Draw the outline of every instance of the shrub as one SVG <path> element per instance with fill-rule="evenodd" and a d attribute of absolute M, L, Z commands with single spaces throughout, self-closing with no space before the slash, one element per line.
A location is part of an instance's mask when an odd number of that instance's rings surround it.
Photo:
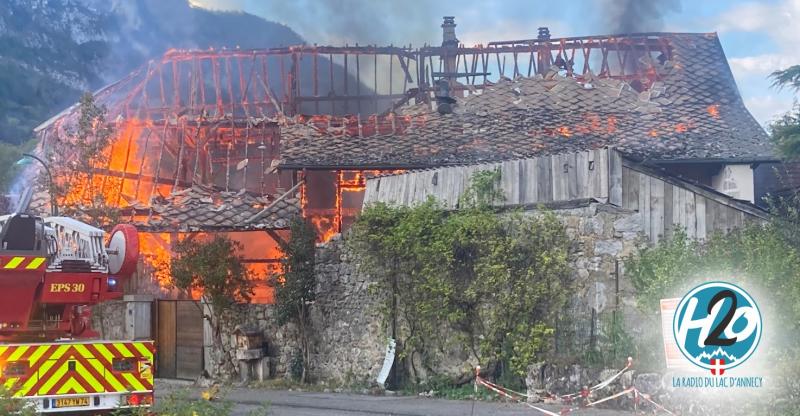
<path fill-rule="evenodd" d="M 349 242 L 361 260 L 361 268 L 374 279 L 381 293 L 389 294 L 383 309 L 387 324 L 402 346 L 400 359 L 408 357 L 413 376 L 417 378 L 416 360 L 429 370 L 435 370 L 436 354 L 454 348 L 465 351 L 497 376 L 507 375 L 522 376 L 528 366 L 548 351 L 557 314 L 563 307 L 570 289 L 567 264 L 568 241 L 564 227 L 553 214 L 525 215 L 520 212 L 500 213 L 491 205 L 502 198 L 494 188 L 500 178 L 497 170 L 476 173 L 457 211 L 446 211 L 434 198 L 414 207 L 397 207 L 379 203 L 366 208 L 353 226 Z"/>

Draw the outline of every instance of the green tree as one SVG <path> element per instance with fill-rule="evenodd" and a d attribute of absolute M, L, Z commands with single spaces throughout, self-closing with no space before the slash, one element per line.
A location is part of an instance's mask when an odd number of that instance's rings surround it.
<path fill-rule="evenodd" d="M 771 138 L 773 142 L 782 156 L 789 160 L 794 160 L 800 158 L 800 107 L 796 107 L 771 124 L 770 128 L 771 132 Z M 774 71 L 770 76 L 773 82 L 773 87 L 780 89 L 789 88 L 795 91 L 800 90 L 800 65 L 795 65 L 786 69 Z"/>
<path fill-rule="evenodd" d="M 79 115 L 76 128 L 59 141 L 52 141 L 54 147 L 51 152 L 53 173 L 55 177 L 57 198 L 65 215 L 75 216 L 97 226 L 107 226 L 115 224 L 121 216 L 115 200 L 121 179 L 109 177 L 101 173 L 109 164 L 110 148 L 114 135 L 114 128 L 106 119 L 107 110 L 105 106 L 97 105 L 92 94 L 87 92 L 81 98 L 79 104 Z"/>
<path fill-rule="evenodd" d="M 654 321 L 642 323 L 642 327 L 659 328 L 658 311 L 659 299 L 680 297 L 694 286 L 705 280 L 718 280 L 731 281 L 759 294 L 763 300 L 758 303 L 766 325 L 780 330 L 770 332 L 769 348 L 760 350 L 773 369 L 769 372 L 773 385 L 782 387 L 785 391 L 769 404 L 770 408 L 743 408 L 741 414 L 767 413 L 772 414 L 790 414 L 783 411 L 795 407 L 800 388 L 795 381 L 800 368 L 800 349 L 794 336 L 800 329 L 800 250 L 786 238 L 797 235 L 797 230 L 787 232 L 792 223 L 776 217 L 767 224 L 754 224 L 726 235 L 716 234 L 704 242 L 690 240 L 683 231 L 676 232 L 671 240 L 663 240 L 656 246 L 644 249 L 626 262 L 625 269 L 635 288 L 637 303 L 644 313 L 643 318 Z M 657 331 L 650 331 L 649 335 L 638 339 L 639 363 L 664 363 L 660 335 Z"/>
<path fill-rule="evenodd" d="M 316 235 L 313 227 L 303 217 L 295 217 L 290 224 L 291 235 L 289 241 L 280 243 L 280 248 L 284 255 L 282 262 L 282 272 L 272 277 L 272 283 L 275 288 L 275 302 L 278 322 L 281 326 L 293 321 L 297 326 L 302 360 L 302 371 L 300 375 L 300 381 L 306 383 L 310 361 L 309 334 L 309 308 L 315 299 L 316 278 L 315 273 L 315 247 Z"/>
<path fill-rule="evenodd" d="M 176 288 L 189 292 L 201 292 L 204 302 L 209 306 L 210 312 L 206 309 L 202 310 L 205 318 L 211 326 L 215 343 L 222 353 L 223 364 L 230 366 L 233 372 L 237 371 L 236 365 L 221 337 L 223 329 L 232 329 L 237 319 L 237 304 L 248 303 L 253 295 L 253 277 L 243 262 L 243 257 L 239 254 L 242 248 L 242 244 L 217 233 L 211 239 L 206 241 L 195 238 L 187 238 L 177 243 L 174 252 L 174 257 L 171 264 L 172 282 Z"/>

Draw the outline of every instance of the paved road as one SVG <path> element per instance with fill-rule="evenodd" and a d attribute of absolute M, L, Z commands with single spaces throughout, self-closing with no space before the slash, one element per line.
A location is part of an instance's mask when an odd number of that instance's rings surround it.
<path fill-rule="evenodd" d="M 247 416 L 250 411 L 258 408 L 260 403 L 270 402 L 270 416 L 365 416 L 385 415 L 406 416 L 461 416 L 465 415 L 498 416 L 532 416 L 540 413 L 519 404 L 490 402 L 475 402 L 473 411 L 473 402 L 427 398 L 412 396 L 376 396 L 349 394 L 288 391 L 236 388 L 227 393 L 226 398 L 237 404 L 235 416 Z M 616 416 L 629 415 L 633 413 L 607 410 L 581 411 L 575 414 L 586 416 Z M 176 387 L 163 388 L 157 383 L 158 396 Z M 556 413 L 562 410 L 560 406 L 543 406 L 545 408 Z M 193 395 L 199 395 L 199 389 L 191 388 Z"/>

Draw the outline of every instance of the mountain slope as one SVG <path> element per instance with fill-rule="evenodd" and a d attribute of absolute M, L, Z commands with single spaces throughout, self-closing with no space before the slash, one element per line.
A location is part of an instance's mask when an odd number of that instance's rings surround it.
<path fill-rule="evenodd" d="M 246 13 L 213 11 L 190 7 L 186 0 L 0 0 L 0 141 L 18 143 L 30 138 L 32 128 L 66 106 L 76 101 L 82 91 L 96 89 L 123 76 L 149 59 L 159 56 L 169 48 L 195 48 L 222 47 L 263 48 L 303 43 L 302 39 L 288 27 Z"/>

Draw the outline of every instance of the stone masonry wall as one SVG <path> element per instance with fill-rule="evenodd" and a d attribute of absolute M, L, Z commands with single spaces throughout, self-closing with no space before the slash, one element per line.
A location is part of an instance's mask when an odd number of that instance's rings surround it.
<path fill-rule="evenodd" d="M 382 330 L 378 297 L 370 292 L 367 278 L 355 272 L 356 264 L 348 255 L 341 237 L 337 236 L 323 245 L 318 245 L 316 253 L 317 299 L 310 309 L 311 329 L 311 379 L 346 384 L 374 379 L 382 366 L 387 340 Z M 270 376 L 275 377 L 288 377 L 291 373 L 292 362 L 299 354 L 297 327 L 292 322 L 282 327 L 276 324 L 275 305 L 251 304 L 243 306 L 238 317 L 239 325 L 257 329 L 264 334 L 270 360 Z M 232 336 L 233 328 L 222 330 L 225 349 L 230 353 L 235 352 L 236 339 Z M 222 353 L 219 348 L 213 348 L 207 355 L 211 368 L 218 368 L 214 363 Z M 224 372 L 218 376 L 232 378 L 231 372 Z"/>
<path fill-rule="evenodd" d="M 622 315 L 630 318 L 626 329 L 634 336 L 638 330 L 631 282 L 625 277 L 621 259 L 635 252 L 644 242 L 638 233 L 640 214 L 601 203 L 585 201 L 567 206 L 552 207 L 551 211 L 565 224 L 567 233 L 573 243 L 570 249 L 570 261 L 575 281 L 575 291 L 572 304 L 559 331 L 567 335 L 556 348 L 567 354 L 573 349 L 585 350 L 592 342 L 596 342 L 601 327 L 600 319 L 619 305 Z M 311 309 L 312 336 L 311 377 L 319 381 L 346 383 L 374 380 L 382 366 L 388 338 L 380 311 L 381 295 L 370 290 L 370 279 L 357 271 L 357 260 L 348 253 L 340 236 L 336 236 L 331 241 L 317 247 L 316 266 L 318 284 L 316 301 Z M 243 324 L 257 327 L 264 332 L 272 359 L 272 374 L 279 377 L 288 375 L 292 359 L 298 349 L 295 343 L 296 330 L 291 324 L 281 328 L 275 324 L 273 305 L 248 305 L 243 315 Z M 463 371 L 466 357 L 459 355 L 442 360 L 442 368 L 436 369 L 442 373 L 451 374 Z M 529 210 L 527 215 L 541 215 L 538 210 Z M 234 340 L 227 336 L 226 342 L 233 347 Z M 618 267 L 620 274 L 618 281 L 615 274 Z"/>
<path fill-rule="evenodd" d="M 577 207 L 551 210 L 565 224 L 567 235 L 572 243 L 569 262 L 575 287 L 575 294 L 564 321 L 569 327 L 560 327 L 561 342 L 557 342 L 557 348 L 565 350 L 556 352 L 567 356 L 571 347 L 581 351 L 596 342 L 603 327 L 603 319 L 609 318 L 612 311 L 618 307 L 622 317 L 626 317 L 625 327 L 633 333 L 638 331 L 639 320 L 635 318 L 639 312 L 635 309 L 634 290 L 629 279 L 625 277 L 623 260 L 638 250 L 646 242 L 639 233 L 640 214 L 610 205 L 593 202 Z M 538 215 L 533 210 L 530 215 Z"/>
<path fill-rule="evenodd" d="M 221 359 L 222 354 L 226 353 L 231 355 L 231 360 L 235 361 L 234 356 L 236 349 L 236 340 L 233 334 L 236 325 L 249 328 L 254 328 L 262 332 L 266 346 L 266 353 L 269 358 L 269 377 L 287 377 L 291 372 L 290 368 L 293 358 L 298 355 L 297 332 L 296 326 L 292 323 L 281 326 L 277 325 L 276 310 L 275 305 L 263 304 L 250 304 L 240 307 L 237 319 L 238 323 L 230 328 L 224 328 L 221 332 L 222 343 L 226 346 L 224 352 L 219 348 L 211 347 L 211 351 L 207 351 L 207 360 L 210 364 L 207 368 L 222 370 L 221 377 L 226 378 L 234 378 L 233 374 L 229 372 L 231 368 L 222 368 L 214 362 Z M 206 323 L 206 332 L 210 332 L 210 326 Z M 209 371 L 210 374 L 214 375 L 213 371 Z"/>
<path fill-rule="evenodd" d="M 107 301 L 92 307 L 92 327 L 99 335 L 100 339 L 109 340 L 118 340 L 125 339 L 125 324 L 126 302 L 122 300 L 115 300 L 111 301 Z"/>
<path fill-rule="evenodd" d="M 380 294 L 372 293 L 368 277 L 357 272 L 357 261 L 347 251 L 343 240 L 337 235 L 332 240 L 318 248 L 316 255 L 316 265 L 318 284 L 316 301 L 312 308 L 311 318 L 315 332 L 312 353 L 312 373 L 317 379 L 343 383 L 359 382 L 375 379 L 382 366 L 388 339 L 387 332 L 383 330 L 383 319 L 380 312 L 382 299 Z"/>

